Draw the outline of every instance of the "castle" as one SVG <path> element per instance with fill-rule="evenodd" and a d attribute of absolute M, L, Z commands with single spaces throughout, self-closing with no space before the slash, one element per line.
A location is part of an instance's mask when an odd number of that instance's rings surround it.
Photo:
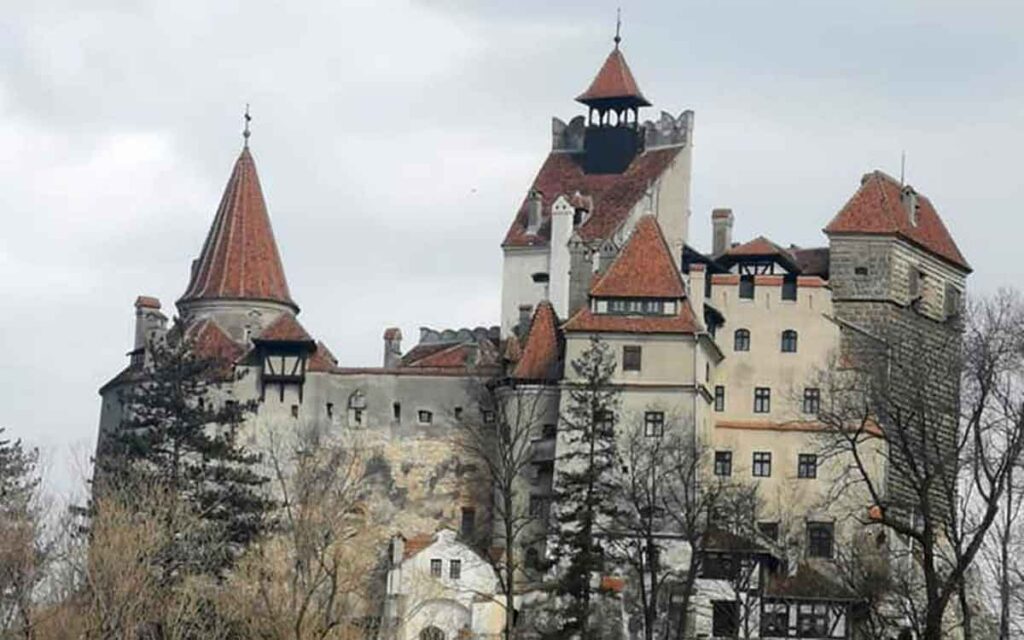
<path fill-rule="evenodd" d="M 766 539 L 778 539 L 782 530 L 799 532 L 793 571 L 760 589 L 760 636 L 849 638 L 849 597 L 822 587 L 835 546 L 855 536 L 872 504 L 829 500 L 829 488 L 843 472 L 843 461 L 820 456 L 813 436 L 822 391 L 811 384 L 815 373 L 843 352 L 849 336 L 881 333 L 908 308 L 940 333 L 958 313 L 970 268 L 928 197 L 880 171 L 867 172 L 839 212 L 822 212 L 825 241 L 818 247 L 798 247 L 760 237 L 734 242 L 732 210 L 712 210 L 713 246 L 699 250 L 689 242 L 694 112 L 641 122 L 640 110 L 649 106 L 617 42 L 588 88 L 576 99 L 587 112 L 568 121 L 553 119 L 551 147 L 500 245 L 504 255 L 499 326 L 422 331 L 417 344 L 403 351 L 401 331 L 384 330 L 381 367 L 346 367 L 299 322 L 248 143 L 236 163 L 176 311 L 201 346 L 229 358 L 247 374 L 227 393 L 237 400 L 259 400 L 252 432 L 314 423 L 337 432 L 359 433 L 370 443 L 393 505 L 395 534 L 401 534 L 388 587 L 408 614 L 400 638 L 455 638 L 462 628 L 485 634 L 494 612 L 484 614 L 453 597 L 438 618 L 403 595 L 399 569 L 436 553 L 467 553 L 442 526 L 468 537 L 486 522 L 489 499 L 476 467 L 451 446 L 451 435 L 461 421 L 495 422 L 494 409 L 480 405 L 473 382 L 503 375 L 540 398 L 529 506 L 543 529 L 557 476 L 558 426 L 573 373 L 568 365 L 598 334 L 617 356 L 613 383 L 622 390 L 622 419 L 642 424 L 652 438 L 672 429 L 689 432 L 711 452 L 714 476 L 750 478 L 765 501 L 757 523 Z M 128 366 L 102 388 L 101 435 L 117 428 L 122 418 L 118 394 L 144 367 L 147 342 L 168 329 L 159 300 L 140 295 L 135 303 L 136 329 Z M 711 574 L 693 603 L 702 611 L 695 634 L 729 635 L 737 615 Z M 878 456 L 876 473 L 898 494 L 898 473 L 885 468 Z M 542 547 L 525 550 L 535 558 L 545 553 Z"/>

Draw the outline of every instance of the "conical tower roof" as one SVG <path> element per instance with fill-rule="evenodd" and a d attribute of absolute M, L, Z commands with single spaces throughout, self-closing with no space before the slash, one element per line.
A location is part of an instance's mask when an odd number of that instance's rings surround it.
<path fill-rule="evenodd" d="M 592 107 L 611 106 L 636 107 L 650 106 L 650 102 L 644 97 L 617 43 L 587 90 L 576 98 L 577 101 Z"/>
<path fill-rule="evenodd" d="M 282 303 L 297 312 L 298 308 L 291 297 L 271 225 L 252 154 L 246 145 L 236 161 L 200 256 L 194 263 L 189 284 L 178 304 L 206 300 L 255 300 Z"/>

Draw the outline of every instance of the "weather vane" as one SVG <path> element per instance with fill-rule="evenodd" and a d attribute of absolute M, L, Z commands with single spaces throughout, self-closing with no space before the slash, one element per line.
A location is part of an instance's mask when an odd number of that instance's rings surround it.
<path fill-rule="evenodd" d="M 244 144 L 245 148 L 248 148 L 248 142 L 251 135 L 250 127 L 250 123 L 252 119 L 249 110 L 249 105 L 247 102 L 244 114 L 244 127 L 243 132 Z"/>
<path fill-rule="evenodd" d="M 618 49 L 621 38 L 620 34 L 621 26 L 621 6 L 617 10 L 616 32 L 614 38 L 615 48 Z"/>

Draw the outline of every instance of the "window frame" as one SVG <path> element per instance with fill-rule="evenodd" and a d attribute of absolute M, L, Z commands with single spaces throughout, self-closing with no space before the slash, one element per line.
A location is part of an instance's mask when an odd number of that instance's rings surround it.
<path fill-rule="evenodd" d="M 820 389 L 816 387 L 806 387 L 804 391 L 802 407 L 802 412 L 806 414 L 817 415 L 820 411 L 821 404 Z"/>
<path fill-rule="evenodd" d="M 439 558 L 430 558 L 430 576 L 434 578 L 440 578 L 443 573 L 443 559 Z"/>
<path fill-rule="evenodd" d="M 830 522 L 811 521 L 806 523 L 807 549 L 807 556 L 810 558 L 821 558 L 830 559 L 834 557 L 834 523 Z M 827 532 L 827 537 L 821 534 Z M 827 548 L 823 546 L 827 544 Z"/>
<path fill-rule="evenodd" d="M 783 277 L 783 281 L 780 295 L 780 299 L 784 301 L 796 301 L 798 294 L 798 282 L 796 274 L 788 274 Z"/>
<path fill-rule="evenodd" d="M 741 274 L 738 285 L 738 298 L 741 300 L 752 300 L 755 298 L 756 292 L 755 276 L 750 274 Z"/>
<path fill-rule="evenodd" d="M 751 335 L 749 329 L 743 328 L 737 328 L 734 332 L 733 352 L 749 352 L 751 344 Z"/>
<path fill-rule="evenodd" d="M 419 409 L 417 412 L 417 420 L 418 424 L 423 425 L 429 425 L 433 424 L 433 412 L 427 409 Z"/>
<path fill-rule="evenodd" d="M 817 454 L 809 453 L 800 453 L 798 456 L 798 470 L 797 477 L 800 479 L 817 479 L 818 458 Z"/>
<path fill-rule="evenodd" d="M 771 387 L 754 387 L 754 396 L 753 413 L 767 414 L 771 412 Z"/>
<path fill-rule="evenodd" d="M 752 454 L 752 465 L 751 469 L 752 477 L 757 477 L 764 478 L 771 477 L 772 459 L 772 452 L 768 451 L 754 451 Z"/>
<path fill-rule="evenodd" d="M 642 370 L 642 347 L 638 345 L 623 345 L 622 350 L 622 372 L 628 371 L 639 372 Z"/>
<path fill-rule="evenodd" d="M 714 389 L 714 403 L 713 407 L 715 412 L 724 412 L 726 399 L 725 396 L 725 389 L 724 385 L 716 385 Z"/>
<path fill-rule="evenodd" d="M 716 450 L 714 460 L 714 475 L 720 477 L 731 477 L 732 473 L 732 450 Z"/>
<path fill-rule="evenodd" d="M 644 415 L 644 432 L 646 437 L 655 437 L 659 438 L 664 435 L 665 425 L 665 413 L 662 411 L 646 411 Z"/>
<path fill-rule="evenodd" d="M 798 332 L 793 329 L 787 329 L 782 331 L 780 345 L 781 353 L 798 353 Z"/>
<path fill-rule="evenodd" d="M 461 559 L 449 559 L 449 579 L 454 580 L 461 580 L 461 566 L 462 564 Z"/>
<path fill-rule="evenodd" d="M 766 538 L 774 542 L 778 542 L 780 530 L 780 523 L 777 521 L 763 521 L 757 523 L 757 527 L 760 534 Z"/>

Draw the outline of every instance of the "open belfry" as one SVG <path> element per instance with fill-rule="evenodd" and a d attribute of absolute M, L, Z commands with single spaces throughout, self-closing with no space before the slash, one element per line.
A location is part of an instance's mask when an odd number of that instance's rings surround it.
<path fill-rule="evenodd" d="M 397 640 L 500 637 L 506 612 L 499 606 L 491 560 L 501 556 L 500 524 L 485 468 L 454 443 L 465 423 L 500 426 L 507 413 L 484 399 L 495 385 L 533 401 L 531 459 L 521 478 L 529 521 L 520 550 L 524 568 L 515 572 L 516 599 L 526 609 L 552 566 L 562 460 L 569 444 L 563 429 L 573 390 L 587 382 L 573 365 L 599 340 L 615 359 L 609 382 L 618 392 L 615 425 L 637 425 L 648 438 L 681 433 L 706 457 L 702 483 L 738 479 L 758 489 L 757 535 L 741 539 L 721 531 L 708 541 L 706 569 L 693 584 L 691 637 L 734 637 L 740 625 L 755 627 L 754 637 L 850 638 L 857 597 L 831 576 L 839 549 L 862 542 L 879 504 L 865 492 L 832 493 L 848 470 L 849 461 L 820 451 L 821 373 L 856 361 L 874 339 L 908 323 L 938 344 L 951 339 L 971 268 L 928 197 L 879 170 L 867 170 L 836 210 L 821 211 L 821 245 L 800 247 L 767 237 L 733 238 L 734 212 L 726 207 L 698 213 L 696 219 L 711 226 L 712 247 L 695 247 L 689 238 L 695 113 L 677 108 L 651 119 L 644 111 L 652 108 L 615 37 L 614 47 L 576 101 L 583 112 L 551 123 L 551 145 L 498 244 L 503 256 L 500 318 L 483 318 L 481 327 L 424 329 L 405 345 L 399 329 L 384 327 L 379 367 L 347 367 L 302 321 L 286 277 L 287 256 L 301 247 L 278 247 L 247 132 L 206 238 L 172 311 L 148 294 L 135 299 L 136 328 L 128 364 L 101 389 L 100 440 L 119 429 L 124 417 L 123 391 L 145 379 L 149 350 L 171 330 L 189 336 L 199 353 L 225 359 L 239 374 L 218 401 L 256 403 L 242 430 L 242 441 L 255 448 L 302 427 L 366 450 L 366 479 L 384 499 L 391 540 L 378 550 L 386 567 L 381 627 Z M 740 548 L 765 567 L 761 579 L 740 594 L 727 567 L 714 563 Z M 900 472 L 879 455 L 865 462 L 881 481 L 891 506 L 910 502 Z M 635 586 L 612 567 L 596 578 L 606 602 L 617 603 Z M 445 578 L 438 590 L 425 590 L 409 577 L 418 569 Z M 957 391 L 953 381 L 945 392 L 954 403 Z"/>

